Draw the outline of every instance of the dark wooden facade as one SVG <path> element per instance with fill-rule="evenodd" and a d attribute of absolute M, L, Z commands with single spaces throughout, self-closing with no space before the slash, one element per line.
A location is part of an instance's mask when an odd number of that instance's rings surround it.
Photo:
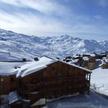
<path fill-rule="evenodd" d="M 16 82 L 16 76 L 15 75 L 3 76 L 5 75 L 2 76 L 1 74 L 0 79 L 0 95 L 5 95 L 12 91 L 16 90 L 17 87 Z"/>
<path fill-rule="evenodd" d="M 2 76 L 0 76 L 0 96 L 6 94 L 4 95 L 8 95 L 10 91 L 17 91 L 18 95 L 21 96 L 22 99 L 30 100 L 30 105 L 42 98 L 48 99 L 55 98 L 68 95 L 72 95 L 76 93 L 89 93 L 90 85 L 90 77 L 91 73 L 89 70 L 79 67 L 75 65 L 71 65 L 64 62 L 58 61 L 50 64 L 45 68 L 41 69 L 41 70 L 25 76 L 26 77 L 20 77 L 16 78 L 16 75 Z M 10 106 L 16 108 L 18 107 L 17 103 L 14 103 Z M 21 107 L 24 108 L 25 104 L 24 103 L 20 103 Z"/>
<path fill-rule="evenodd" d="M 19 94 L 23 96 L 24 98 L 29 99 L 32 101 L 30 102 L 34 102 L 39 99 L 44 97 L 44 98 L 48 99 L 50 98 L 54 98 L 66 95 L 71 95 L 77 93 L 87 93 L 89 92 L 90 84 L 90 71 L 88 71 L 79 67 L 72 65 L 70 65 L 60 61 L 58 61 L 56 62 L 51 64 L 47 67 L 37 72 L 35 72 L 26 76 L 22 78 L 18 78 L 17 81 L 19 85 L 18 86 L 18 90 Z"/>

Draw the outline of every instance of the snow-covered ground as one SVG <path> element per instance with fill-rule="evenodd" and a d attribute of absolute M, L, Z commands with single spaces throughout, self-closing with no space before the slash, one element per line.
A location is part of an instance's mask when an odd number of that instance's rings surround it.
<path fill-rule="evenodd" d="M 108 96 L 108 69 L 96 68 L 98 69 L 96 69 L 92 71 L 91 80 L 91 84 L 93 89 L 100 93 Z"/>
<path fill-rule="evenodd" d="M 57 100 L 47 103 L 47 107 L 50 108 L 108 108 L 108 100 L 104 98 L 98 94 L 94 93 L 96 92 L 91 92 L 90 95 L 81 95 L 70 97 L 64 98 Z"/>

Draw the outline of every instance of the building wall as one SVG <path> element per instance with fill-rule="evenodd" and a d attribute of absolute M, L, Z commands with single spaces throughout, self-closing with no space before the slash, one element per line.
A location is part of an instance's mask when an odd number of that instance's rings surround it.
<path fill-rule="evenodd" d="M 29 75 L 24 77 L 20 79 L 21 83 L 19 86 L 21 86 L 19 92 L 20 90 L 27 99 L 31 98 L 31 100 L 35 100 L 39 98 L 40 97 L 52 98 L 61 96 L 66 95 L 70 95 L 78 92 L 80 93 L 84 93 L 89 91 L 90 81 L 90 73 L 86 71 L 68 64 L 61 62 L 57 62 L 50 65 L 46 68 L 42 70 Z M 34 98 L 35 96 L 35 99 Z"/>
<path fill-rule="evenodd" d="M 16 78 L 14 75 L 10 76 L 0 76 L 0 95 L 7 94 L 11 91 L 16 90 L 18 91 L 21 96 L 27 99 L 29 99 L 33 102 L 39 99 L 40 98 L 44 98 L 42 97 L 48 98 L 52 98 L 61 96 L 66 95 L 70 95 L 76 93 L 84 93 L 89 91 L 90 83 L 90 73 L 84 70 L 73 66 L 62 62 L 58 62 L 48 65 L 48 67 L 41 70 L 32 74 L 26 76 L 22 78 Z"/>
<path fill-rule="evenodd" d="M 16 80 L 15 76 L 11 75 L 13 76 L 0 76 L 0 95 L 8 94 L 9 92 L 15 90 L 16 88 Z"/>

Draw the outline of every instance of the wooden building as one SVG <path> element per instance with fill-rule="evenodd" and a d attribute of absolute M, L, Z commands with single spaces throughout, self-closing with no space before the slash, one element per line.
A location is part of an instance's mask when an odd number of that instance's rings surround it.
<path fill-rule="evenodd" d="M 14 90 L 16 90 L 16 85 L 17 87 L 16 80 L 16 75 L 17 73 L 16 68 L 21 66 L 25 64 L 25 62 L 15 61 L 11 62 L 13 61 L 5 62 L 7 61 L 3 62 L 0 62 L 0 95 L 5 95 Z"/>
<path fill-rule="evenodd" d="M 20 75 L 17 80 L 18 80 L 20 89 L 18 90 L 20 94 L 26 98 L 31 100 L 31 102 L 33 102 L 41 98 L 47 98 L 45 99 L 55 98 L 66 95 L 71 95 L 77 93 L 89 93 L 90 85 L 90 79 L 91 71 L 87 69 L 77 66 L 73 64 L 72 65 L 61 61 L 57 61 L 51 60 L 52 61 L 45 66 L 45 68 L 43 64 L 43 68 L 37 70 L 37 69 L 32 70 L 31 69 L 32 73 L 29 71 L 30 72 L 26 72 L 25 75 L 23 74 L 24 72 L 23 70 L 22 77 Z M 48 59 L 50 58 L 46 58 L 44 59 Z"/>
<path fill-rule="evenodd" d="M 61 61 L 52 59 L 47 57 L 41 57 L 38 61 L 34 61 L 30 63 L 27 63 L 13 70 L 15 71 L 14 73 L 16 74 L 8 76 L 8 82 L 5 82 L 11 86 L 7 88 L 9 88 L 9 90 L 7 89 L 6 93 L 16 90 L 18 94 L 18 95 L 22 97 L 22 99 L 30 100 L 31 104 L 35 103 L 37 101 L 42 98 L 49 99 L 55 98 L 68 95 L 72 95 L 78 93 L 89 93 L 90 85 L 90 79 L 91 71 L 87 69 L 83 68 L 73 64 L 69 64 Z M 2 82 L 3 77 L 2 75 L 1 82 Z M 6 84 L 5 83 L 1 83 L 3 84 Z M 7 87 L 5 85 L 3 86 Z M 2 85 L 1 87 L 3 87 Z"/>

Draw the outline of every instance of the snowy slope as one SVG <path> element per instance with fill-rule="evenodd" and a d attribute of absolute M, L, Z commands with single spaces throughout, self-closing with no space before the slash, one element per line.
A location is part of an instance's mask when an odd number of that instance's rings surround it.
<path fill-rule="evenodd" d="M 30 57 L 28 58 L 38 55 L 45 55 L 57 57 L 61 57 L 65 56 L 79 53 L 92 52 L 98 52 L 107 51 L 108 49 L 108 41 L 103 41 L 99 42 L 94 40 L 85 40 L 78 38 L 74 38 L 71 36 L 67 35 L 47 37 L 43 37 L 29 36 L 12 32 L 13 31 L 8 31 L 1 29 L 0 30 L 0 60 L 14 59 L 12 58 L 14 57 L 15 59 L 25 57 Z"/>
<path fill-rule="evenodd" d="M 91 77 L 91 83 L 93 87 L 93 89 L 94 89 L 98 92 L 100 93 L 108 96 L 108 69 L 96 68 L 98 69 L 93 70 Z"/>

